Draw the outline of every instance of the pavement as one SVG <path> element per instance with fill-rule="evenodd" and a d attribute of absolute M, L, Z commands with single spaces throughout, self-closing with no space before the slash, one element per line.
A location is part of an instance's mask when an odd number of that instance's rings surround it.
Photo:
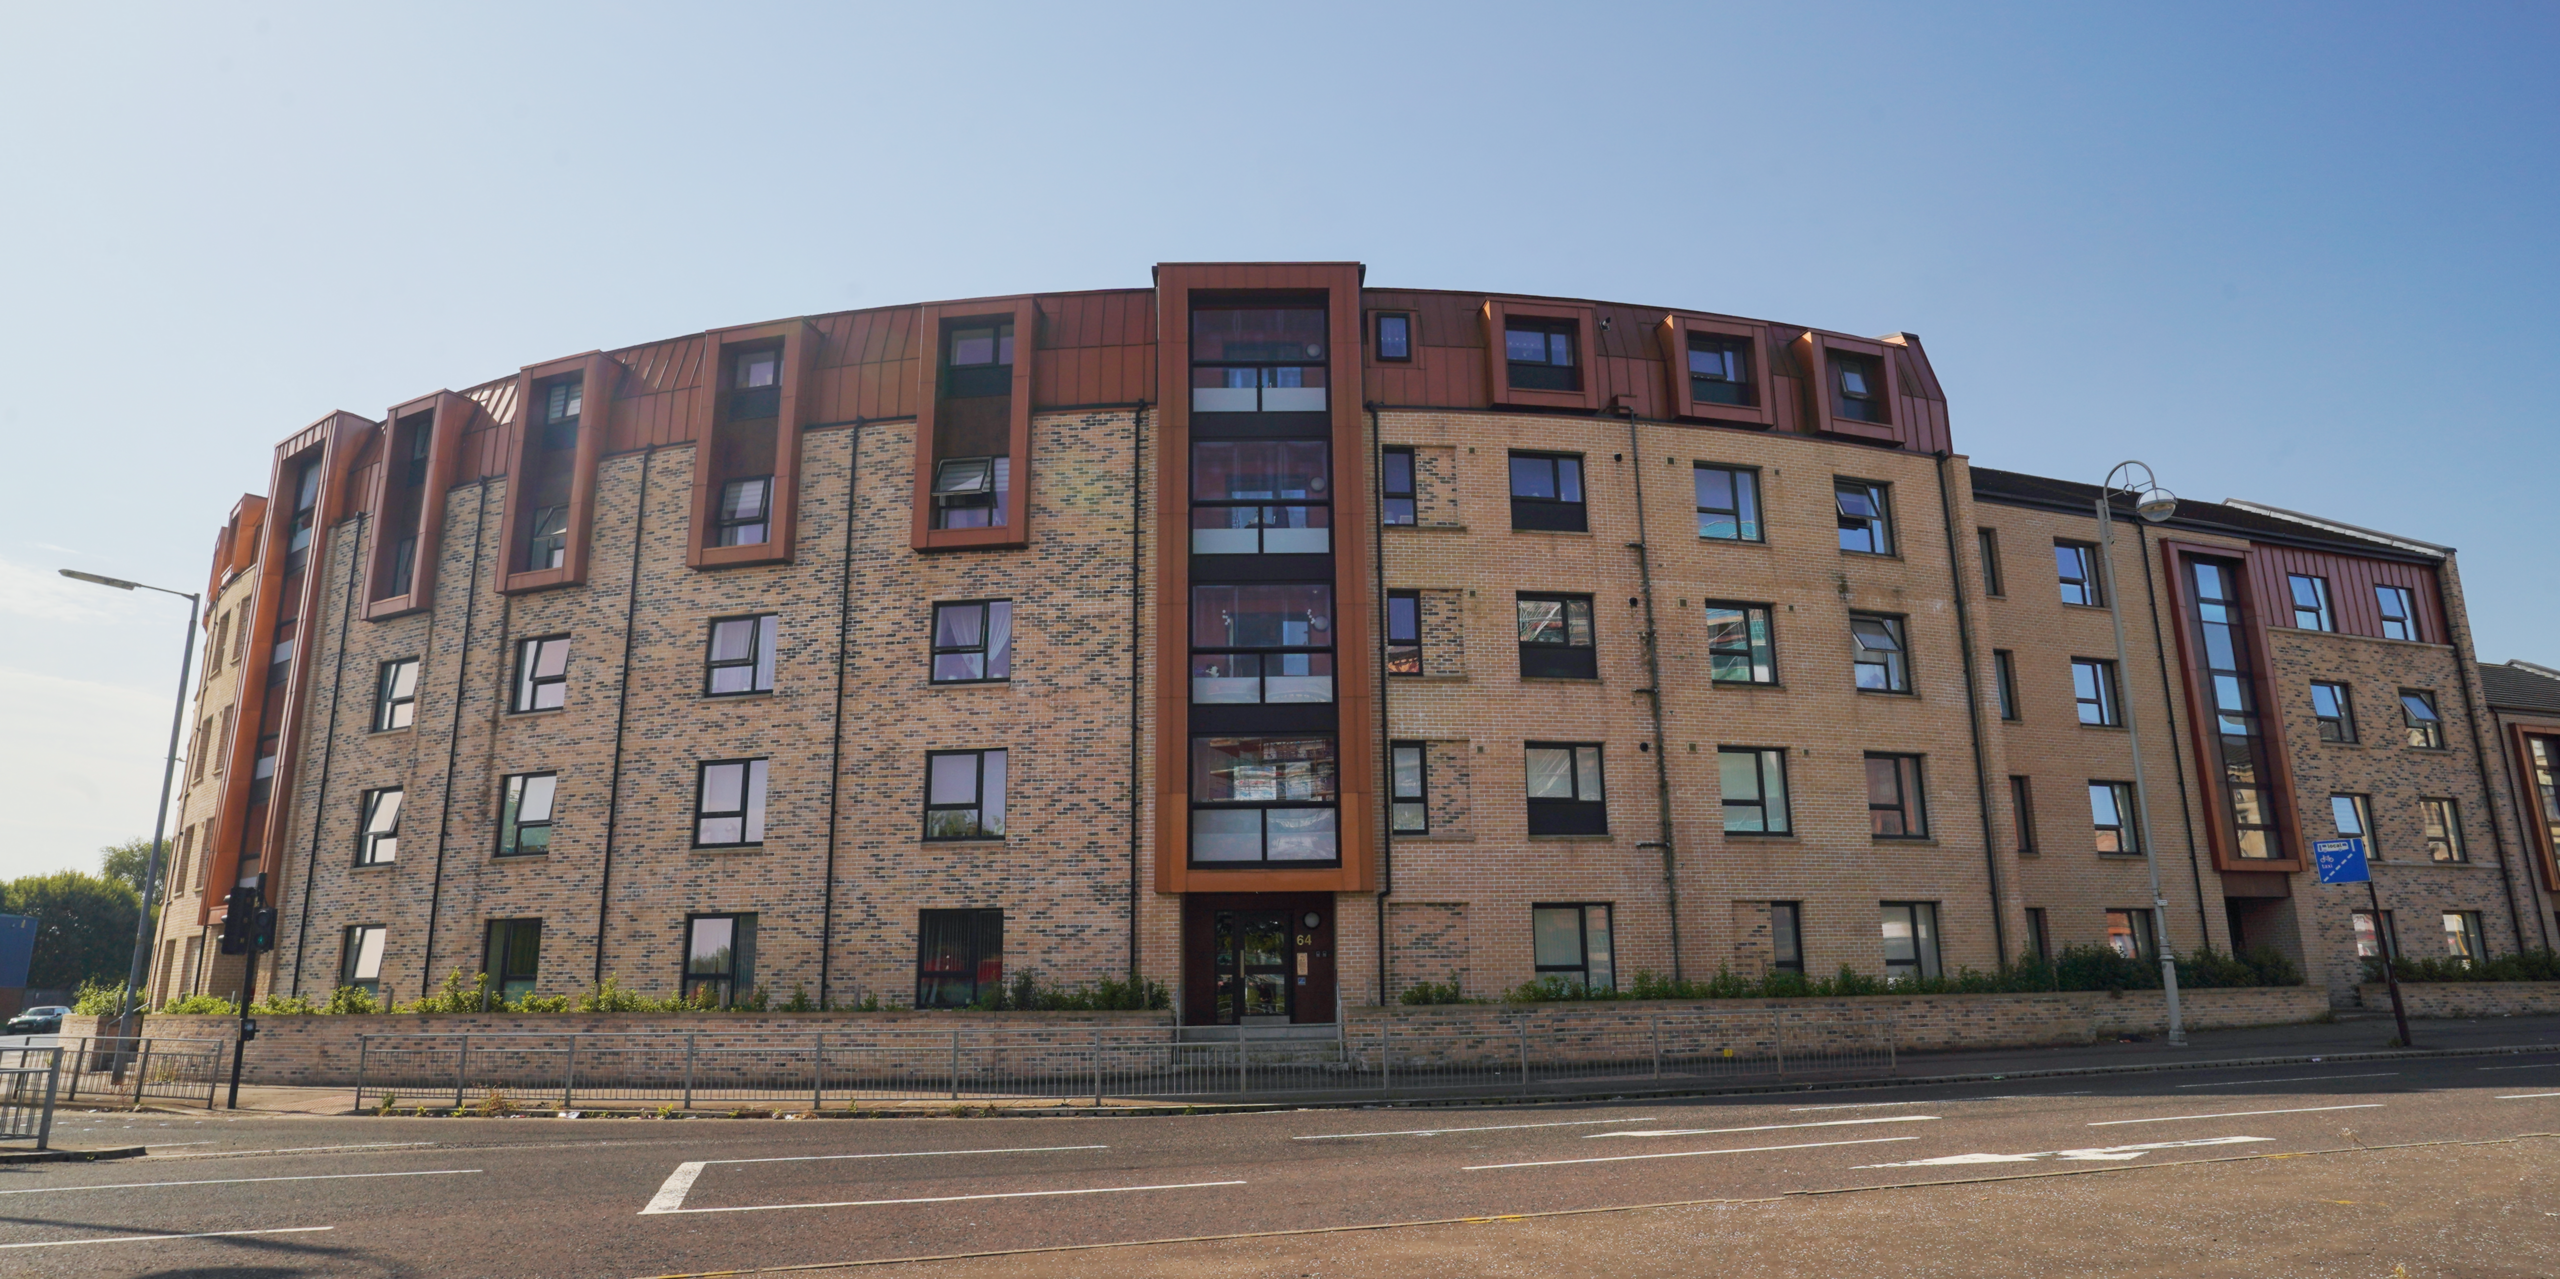
<path fill-rule="evenodd" d="M 401 1118 L 259 1111 L 63 1113 L 55 1132 L 65 1145 L 146 1145 L 147 1156 L 111 1163 L 0 1166 L 0 1272 L 12 1275 L 648 1276 L 855 1267 L 896 1275 L 1535 1275 L 1862 1274 L 2545 1276 L 2560 1274 L 2560 1027 L 2517 1021 L 2421 1024 L 2417 1040 L 2471 1054 L 2382 1053 L 2389 1023 L 2218 1033 L 2182 1050 L 2154 1044 L 1924 1058 L 1931 1072 L 1973 1082 L 1870 1081 L 1767 1094 L 1447 1108 L 1382 1106 L 1191 1115 L 830 1120 Z"/>

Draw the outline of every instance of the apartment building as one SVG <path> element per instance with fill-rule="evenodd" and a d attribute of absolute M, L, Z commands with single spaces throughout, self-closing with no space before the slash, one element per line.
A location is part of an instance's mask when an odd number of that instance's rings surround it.
<path fill-rule="evenodd" d="M 332 413 L 278 447 L 269 494 L 242 500 L 217 547 L 215 627 L 237 638 L 200 698 L 192 761 L 157 989 L 234 990 L 239 973 L 204 956 L 230 884 L 255 884 L 284 921 L 260 985 L 314 996 L 349 983 L 405 1000 L 460 970 L 515 992 L 567 993 L 608 977 L 647 991 L 961 1007 L 1012 974 L 1065 985 L 1136 974 L 1174 987 L 1188 1021 L 1317 1022 L 1428 981 L 1483 995 L 1542 977 L 1625 989 L 1639 971 L 1699 978 L 1721 969 L 1931 975 L 2076 943 L 2152 947 L 2142 839 L 2161 857 L 2171 946 L 2277 945 L 2346 996 L 2359 944 L 2391 934 L 2305 873 L 2304 844 L 2350 814 L 2371 827 L 2398 910 L 2463 916 L 2482 954 L 2538 941 L 2500 897 L 2530 878 L 2503 821 L 2450 551 L 2258 507 L 2188 502 L 2156 529 L 2120 520 L 2113 553 L 2129 647 L 2121 670 L 2095 578 L 2094 488 L 1974 468 L 1954 451 L 1946 399 L 1920 341 L 1616 302 L 1368 288 L 1358 263 L 1159 265 L 1152 288 L 925 303 L 748 325 L 549 361 L 366 417 Z M 2331 737 L 2320 686 L 2346 688 L 2363 735 Z M 2150 822 L 2135 808 L 2126 718 L 2141 717 Z M 2328 626 L 2286 606 L 2302 577 L 2324 581 Z"/>

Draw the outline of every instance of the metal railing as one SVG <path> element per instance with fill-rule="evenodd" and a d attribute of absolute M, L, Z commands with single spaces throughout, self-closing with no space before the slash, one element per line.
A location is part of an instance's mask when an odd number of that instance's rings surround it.
<path fill-rule="evenodd" d="M 138 1105 L 146 1099 L 160 1099 L 213 1108 L 216 1086 L 225 1075 L 224 1056 L 230 1041 L 222 1039 L 95 1036 L 61 1036 L 55 1041 L 62 1053 L 62 1102 L 121 1103 Z"/>
<path fill-rule="evenodd" d="M 49 1149 L 50 1130 L 64 1051 L 58 1047 L 0 1047 L 0 1141 L 32 1140 L 36 1150 Z"/>
<path fill-rule="evenodd" d="M 683 1109 L 924 1103 L 1050 1105 L 1455 1096 L 1565 1096 L 1604 1092 L 1679 1090 L 1717 1082 L 1890 1071 L 1896 1059 L 1890 1019 L 1758 1011 L 1653 1014 L 1644 1020 L 1542 1015 L 1461 1027 L 1420 1018 L 1342 1027 L 1325 1038 L 1264 1037 L 1242 1027 L 954 1026 L 948 1029 L 638 1033 L 464 1033 L 359 1035 L 355 1104 L 505 1109 L 649 1102 Z"/>

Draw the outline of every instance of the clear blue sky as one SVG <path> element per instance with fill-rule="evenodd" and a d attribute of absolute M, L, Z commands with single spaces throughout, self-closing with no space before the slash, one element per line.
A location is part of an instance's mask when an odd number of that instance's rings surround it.
<path fill-rule="evenodd" d="M 211 530 L 241 492 L 263 488 L 272 443 L 332 408 L 363 412 L 563 354 L 772 317 L 977 294 L 1143 285 L 1160 259 L 1361 259 L 1375 284 L 1566 294 L 1923 335 L 1950 397 L 1957 447 L 1985 464 L 2094 481 L 2120 457 L 2145 457 L 2184 496 L 2268 500 L 2459 547 L 2483 657 L 2554 660 L 2554 259 L 2560 10 L 2535 5 L 1557 5 L 732 5 L 9 5 L 0 16 L 0 426 L 17 466 L 0 519 L 0 877 L 92 861 L 97 844 L 149 829 L 183 603 L 62 583 L 64 564 L 190 589 L 204 581 Z"/>

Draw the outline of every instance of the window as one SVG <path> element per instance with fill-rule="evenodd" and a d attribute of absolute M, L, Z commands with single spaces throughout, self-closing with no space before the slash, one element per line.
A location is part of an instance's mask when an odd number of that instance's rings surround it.
<path fill-rule="evenodd" d="M 2038 850 L 2031 778 L 2023 775 L 2013 775 L 2008 778 L 2015 826 L 2015 850 L 2022 855 L 2036 855 Z"/>
<path fill-rule="evenodd" d="M 519 712 L 559 709 L 565 705 L 566 666 L 569 655 L 570 640 L 567 635 L 523 640 L 518 647 L 519 656 L 513 710 Z"/>
<path fill-rule="evenodd" d="M 2440 863 L 2460 863 L 2468 860 L 2459 826 L 2456 802 L 2448 798 L 2421 798 L 2419 802 L 2422 840 L 2431 860 Z"/>
<path fill-rule="evenodd" d="M 1396 742 L 1390 746 L 1391 828 L 1397 834 L 1426 834 L 1429 828 L 1427 794 L 1427 745 L 1420 742 Z"/>
<path fill-rule="evenodd" d="M 1420 593 L 1416 591 L 1389 591 L 1387 605 L 1387 674 L 1391 676 L 1421 676 L 1424 672 L 1419 620 Z"/>
<path fill-rule="evenodd" d="M 1014 322 L 974 321 L 954 326 L 947 331 L 944 369 L 944 395 L 953 398 L 1009 395 L 1012 388 L 1016 333 Z"/>
<path fill-rule="evenodd" d="M 2351 924 L 2355 940 L 2355 953 L 2360 958 L 2381 958 L 2387 953 L 2396 959 L 2401 950 L 2397 944 L 2394 912 L 2381 911 L 2378 922 L 2374 913 L 2367 911 L 2351 911 Z"/>
<path fill-rule="evenodd" d="M 2351 743 L 2357 741 L 2349 686 L 2343 683 L 2314 681 L 2310 687 L 2319 739 L 2326 742 Z"/>
<path fill-rule="evenodd" d="M 419 659 L 411 658 L 382 663 L 378 668 L 377 701 L 374 730 L 378 732 L 410 727 L 414 721 Z"/>
<path fill-rule="evenodd" d="M 768 540 L 773 479 L 770 475 L 728 480 L 722 487 L 715 518 L 713 545 L 722 547 L 761 544 Z"/>
<path fill-rule="evenodd" d="M 397 540 L 393 546 L 385 592 L 386 596 L 408 595 L 413 581 L 418 538 L 413 534 Z M 427 441 L 422 432 L 418 441 L 422 448 Z"/>
<path fill-rule="evenodd" d="M 253 806 L 267 802 L 270 796 L 278 761 L 277 753 L 280 743 L 280 736 L 276 734 L 263 734 L 258 739 L 248 802 Z"/>
<path fill-rule="evenodd" d="M 1197 554 L 1322 554 L 1330 552 L 1330 502 L 1329 445 L 1321 439 L 1309 440 L 1203 440 L 1192 445 L 1192 550 Z"/>
<path fill-rule="evenodd" d="M 1711 681 L 1719 683 L 1775 684 L 1771 610 L 1769 605 L 1713 602 L 1705 604 Z"/>
<path fill-rule="evenodd" d="M 943 909 L 919 911 L 919 961 L 915 1007 L 922 1009 L 966 1009 L 981 997 L 1001 989 L 1002 975 L 1003 911 L 995 909 Z"/>
<path fill-rule="evenodd" d="M 1505 350 L 1509 386 L 1517 390 L 1579 391 L 1582 387 L 1574 348 L 1579 325 L 1574 321 L 1512 318 L 1505 321 Z"/>
<path fill-rule="evenodd" d="M 538 855 L 548 853 L 551 840 L 557 778 L 554 772 L 508 776 L 504 781 L 498 851 L 499 856 Z"/>
<path fill-rule="evenodd" d="M 1010 490 L 1010 457 L 948 458 L 937 463 L 932 489 L 934 527 L 940 529 L 962 529 L 1007 526 Z"/>
<path fill-rule="evenodd" d="M 2538 802 L 2539 822 L 2544 828 L 2547 848 L 2560 848 L 2560 738 L 2540 735 L 2527 735 L 2524 739 L 2527 750 L 2530 781 Z"/>
<path fill-rule="evenodd" d="M 1332 736 L 1296 737 L 1202 737 L 1193 739 L 1191 860 L 1197 863 L 1338 863 L 1338 749 Z"/>
<path fill-rule="evenodd" d="M 706 669 L 706 695 L 722 696 L 773 691 L 778 631 L 778 614 L 714 620 L 711 625 Z"/>
<path fill-rule="evenodd" d="M 1406 362 L 1411 360 L 1411 315 L 1403 313 L 1379 313 L 1376 318 L 1376 358 L 1382 361 Z"/>
<path fill-rule="evenodd" d="M 1206 585 L 1192 587 L 1191 700 L 1193 704 L 1318 704 L 1334 702 L 1334 633 L 1331 623 L 1332 587 L 1321 583 Z"/>
<path fill-rule="evenodd" d="M 544 393 L 543 435 L 542 446 L 547 450 L 563 450 L 574 447 L 578 422 L 582 412 L 583 377 L 572 376 L 549 383 Z"/>
<path fill-rule="evenodd" d="M 1382 451 L 1382 523 L 1389 525 L 1415 525 L 1418 519 L 1416 487 L 1416 454 L 1413 448 L 1387 448 Z"/>
<path fill-rule="evenodd" d="M 1845 551 L 1890 556 L 1894 551 L 1887 486 L 1854 480 L 1836 480 L 1835 485 L 1835 503 L 1838 519 L 1840 548 Z"/>
<path fill-rule="evenodd" d="M 2095 560 L 2096 547 L 2085 543 L 2058 541 L 2054 547 L 2062 602 L 2068 604 L 2100 607 L 2105 603 Z"/>
<path fill-rule="evenodd" d="M 397 859 L 400 816 L 405 794 L 403 788 L 393 787 L 366 791 L 363 797 L 363 823 L 360 829 L 356 865 L 389 864 Z"/>
<path fill-rule="evenodd" d="M 1881 904 L 1883 956 L 1888 980 L 1931 978 L 1941 975 L 1936 908 L 1933 902 L 1885 902 Z"/>
<path fill-rule="evenodd" d="M 707 761 L 699 766 L 694 847 L 727 847 L 761 845 L 765 832 L 767 769 L 766 759 Z"/>
<path fill-rule="evenodd" d="M 1327 316 L 1323 306 L 1240 307 L 1195 307 L 1192 318 L 1192 407 L 1195 412 L 1322 412 L 1326 407 Z"/>
<path fill-rule="evenodd" d="M 1521 677 L 1598 679 L 1591 596 L 1520 593 L 1515 601 Z"/>
<path fill-rule="evenodd" d="M 2299 574 L 2287 575 L 2293 614 L 2293 625 L 2302 630 L 2335 631 L 2331 608 L 2328 582 L 2325 578 Z"/>
<path fill-rule="evenodd" d="M 1532 907 L 1535 969 L 1539 980 L 1559 979 L 1581 988 L 1604 991 L 1615 991 L 1610 905 L 1604 904 L 1539 904 Z"/>
<path fill-rule="evenodd" d="M 1856 688 L 1862 691 L 1911 692 L 1902 618 L 1882 615 L 1852 613 L 1851 630 L 1853 641 L 1853 671 Z"/>
<path fill-rule="evenodd" d="M 1769 904 L 1771 932 L 1771 968 L 1803 974 L 1806 970 L 1802 939 L 1801 904 L 1796 902 L 1773 902 Z"/>
<path fill-rule="evenodd" d="M 1758 472 L 1752 469 L 1699 464 L 1693 470 L 1698 536 L 1706 539 L 1756 542 L 1764 540 L 1759 513 Z"/>
<path fill-rule="evenodd" d="M 1791 817 L 1786 778 L 1784 750 L 1741 747 L 1721 747 L 1718 756 L 1722 796 L 1723 828 L 1726 833 L 1783 834 L 1791 832 Z"/>
<path fill-rule="evenodd" d="M 2272 777 L 2261 730 L 2239 566 L 2231 561 L 2187 560 L 2188 582 L 2196 610 L 2195 652 L 2201 654 L 2205 687 L 2209 690 L 2214 737 L 2206 752 L 2219 754 L 2221 767 L 2207 769 L 2208 785 L 2218 786 L 2223 796 L 2222 816 L 2230 836 L 2230 856 L 2245 860 L 2276 859 L 2284 842 L 2265 779 Z"/>
<path fill-rule="evenodd" d="M 2142 851 L 2136 820 L 2136 803 L 2133 787 L 2128 782 L 2090 781 L 2088 787 L 2094 833 L 2094 849 L 2101 854 L 2137 854 Z"/>
<path fill-rule="evenodd" d="M 1977 529 L 1978 547 L 1986 596 L 1997 598 L 2006 596 L 1997 530 L 1986 527 Z"/>
<path fill-rule="evenodd" d="M 2432 694 L 2426 691 L 2403 689 L 2400 693 L 2408 746 L 2425 749 L 2442 749 L 2444 745 L 2442 725 Z"/>
<path fill-rule="evenodd" d="M 733 357 L 727 418 L 733 422 L 775 417 L 779 411 L 782 352 L 778 347 L 738 352 Z"/>
<path fill-rule="evenodd" d="M 488 976 L 490 997 L 495 1001 L 513 1002 L 533 993 L 537 983 L 542 925 L 540 918 L 491 920 L 488 925 L 483 971 Z"/>
<path fill-rule="evenodd" d="M 2371 832 L 2372 828 L 2369 797 L 2360 794 L 2334 793 L 2329 798 L 2336 835 L 2341 838 L 2358 838 L 2366 840 L 2368 857 L 2373 855 Z"/>
<path fill-rule="evenodd" d="M 731 1007 L 753 991 L 753 963 L 757 915 L 751 914 L 721 914 L 717 915 L 689 915 L 686 919 L 686 945 L 680 992 L 689 1003 L 701 999 L 715 1007 Z"/>
<path fill-rule="evenodd" d="M 1579 456 L 1514 452 L 1509 455 L 1512 529 L 1516 530 L 1584 532 L 1588 526 L 1582 479 L 1582 465 Z"/>
<path fill-rule="evenodd" d="M 1752 343 L 1746 338 L 1693 333 L 1688 336 L 1688 367 L 1692 400 L 1698 403 L 1755 407 L 1757 401 L 1751 364 Z"/>
<path fill-rule="evenodd" d="M 2466 968 L 2473 967 L 2486 958 L 2484 936 L 2479 913 L 2475 911 L 2448 911 L 2441 914 L 2447 954 Z"/>
<path fill-rule="evenodd" d="M 2039 960 L 2050 962 L 2052 954 L 2045 907 L 2027 907 L 2025 911 L 2030 952 Z"/>
<path fill-rule="evenodd" d="M 2016 682 L 2014 655 L 2010 650 L 1994 650 L 1993 654 L 1996 698 L 1999 716 L 2003 721 L 2021 721 L 2022 717 Z"/>
<path fill-rule="evenodd" d="M 2152 910 L 2144 909 L 2114 909 L 2105 912 L 2107 945 L 2126 960 L 2155 961 L 2157 953 Z"/>
<path fill-rule="evenodd" d="M 1005 834 L 1005 804 L 1007 750 L 929 751 L 924 836 L 927 840 L 1001 839 Z"/>
<path fill-rule="evenodd" d="M 1530 742 L 1524 745 L 1528 833 L 1535 835 L 1607 834 L 1601 745 Z"/>
<path fill-rule="evenodd" d="M 377 997 L 381 994 L 380 976 L 388 930 L 382 925 L 354 925 L 344 929 L 339 986 L 355 987 Z"/>
<path fill-rule="evenodd" d="M 557 569 L 564 566 L 570 507 L 564 504 L 539 507 L 533 511 L 527 547 L 527 570 Z"/>
<path fill-rule="evenodd" d="M 321 479 L 321 465 L 317 460 L 300 467 L 284 568 L 287 578 L 300 573 L 306 565 L 315 530 L 318 492 Z"/>
<path fill-rule="evenodd" d="M 1921 838 L 1928 835 L 1921 787 L 1920 756 L 1870 753 L 1865 758 L 1872 835 L 1878 838 Z"/>
<path fill-rule="evenodd" d="M 1872 357 L 1835 351 L 1829 353 L 1834 383 L 1834 412 L 1836 416 L 1856 421 L 1881 424 L 1891 421 L 1885 399 L 1885 382 L 1881 362 Z"/>
<path fill-rule="evenodd" d="M 2082 725 L 2101 726 L 2121 726 L 2115 665 L 2111 660 L 2074 658 L 2072 662 L 2072 675 L 2078 720 Z"/>
<path fill-rule="evenodd" d="M 2374 588 L 2381 620 L 2382 638 L 2415 641 L 2419 639 L 2415 614 L 2414 597 L 2409 589 L 2397 586 L 2379 585 Z"/>
<path fill-rule="evenodd" d="M 1008 680 L 1010 669 L 1011 602 L 1007 600 L 942 603 L 934 605 L 931 668 L 931 683 L 952 683 Z"/>

